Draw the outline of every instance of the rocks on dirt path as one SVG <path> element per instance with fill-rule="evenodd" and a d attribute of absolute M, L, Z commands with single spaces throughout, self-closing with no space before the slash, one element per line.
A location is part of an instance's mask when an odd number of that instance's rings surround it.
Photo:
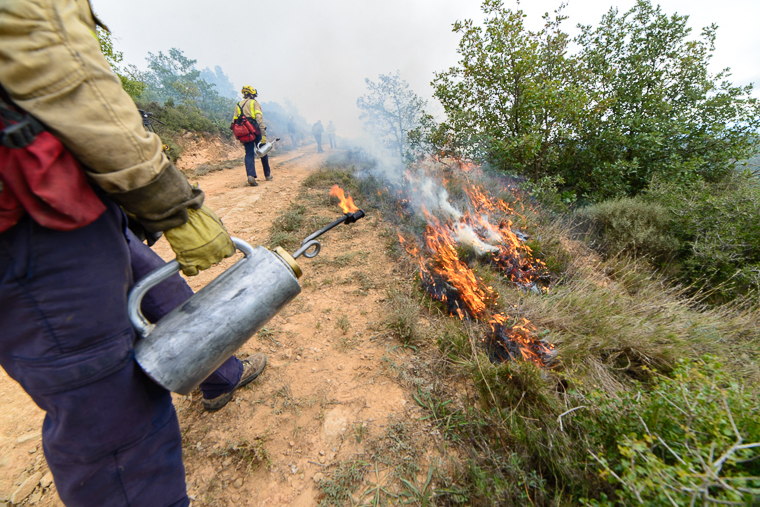
<path fill-rule="evenodd" d="M 26 479 L 22 483 L 11 495 L 9 499 L 12 504 L 19 504 L 31 494 L 40 483 L 42 477 L 41 473 L 37 472 Z"/>

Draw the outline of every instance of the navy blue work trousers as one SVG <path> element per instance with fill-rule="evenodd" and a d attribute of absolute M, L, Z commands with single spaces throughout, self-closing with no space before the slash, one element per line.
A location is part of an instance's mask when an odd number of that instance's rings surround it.
<path fill-rule="evenodd" d="M 247 175 L 255 178 L 257 177 L 255 164 L 256 156 L 254 150 L 257 144 L 257 140 L 253 142 L 243 143 L 245 150 L 245 166 Z M 268 158 L 268 154 L 261 158 L 265 178 L 270 177 L 271 172 Z"/>
<path fill-rule="evenodd" d="M 136 273 L 161 260 L 125 231 L 125 221 L 119 208 L 106 199 L 107 210 L 93 224 L 67 233 L 41 227 L 27 216 L 0 237 L 0 364 L 46 413 L 42 428 L 44 453 L 55 480 L 59 496 L 67 506 L 183 507 L 188 505 L 179 426 L 169 392 L 151 381 L 135 363 L 132 347 L 136 336 L 126 314 L 126 298 Z M 174 281 L 157 287 L 146 296 L 143 307 L 146 317 L 156 319 L 172 308 L 160 303 L 162 294 L 174 294 L 176 302 L 191 295 L 179 286 L 184 283 L 178 275 Z M 242 372 L 240 363 L 234 357 L 226 363 L 228 380 L 213 379 L 211 388 L 234 390 L 235 370 Z"/>

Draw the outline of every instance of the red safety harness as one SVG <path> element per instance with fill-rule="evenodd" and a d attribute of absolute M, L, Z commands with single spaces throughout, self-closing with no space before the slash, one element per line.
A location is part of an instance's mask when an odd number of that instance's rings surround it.
<path fill-rule="evenodd" d="M 62 231 L 70 231 L 90 224 L 106 210 L 105 206 L 88 183 L 82 166 L 54 135 L 44 129 L 40 123 L 25 112 L 14 106 L 0 89 L 0 189 L 0 233 L 10 229 L 27 213 L 41 226 Z"/>

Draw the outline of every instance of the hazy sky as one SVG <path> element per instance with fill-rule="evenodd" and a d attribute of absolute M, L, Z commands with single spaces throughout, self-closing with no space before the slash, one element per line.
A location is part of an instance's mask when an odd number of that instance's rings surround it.
<path fill-rule="evenodd" d="M 479 0 L 329 0 L 322 2 L 302 0 L 223 0 L 211 1 L 183 0 L 92 0 L 93 8 L 113 32 L 116 48 L 124 53 L 124 61 L 145 69 L 147 53 L 179 48 L 189 57 L 197 60 L 198 69 L 220 65 L 238 89 L 247 83 L 257 88 L 261 102 L 291 100 L 310 122 L 334 120 L 340 135 L 354 137 L 361 128 L 355 99 L 366 92 L 364 79 L 400 70 L 402 76 L 418 94 L 429 100 L 433 113 L 440 114 L 440 108 L 433 104 L 431 82 L 434 71 L 442 71 L 456 63 L 459 36 L 451 31 L 452 22 L 465 19 L 483 20 Z M 717 47 L 713 61 L 713 71 L 731 66 L 734 84 L 760 83 L 760 0 L 661 0 L 665 13 L 688 14 L 695 32 L 712 23 L 719 24 Z M 565 29 L 575 34 L 575 24 L 597 24 L 602 15 L 613 5 L 625 12 L 636 0 L 569 0 Z M 542 13 L 556 8 L 560 2 L 527 0 L 520 5 L 538 23 Z M 507 0 L 504 5 L 514 8 L 515 2 Z"/>

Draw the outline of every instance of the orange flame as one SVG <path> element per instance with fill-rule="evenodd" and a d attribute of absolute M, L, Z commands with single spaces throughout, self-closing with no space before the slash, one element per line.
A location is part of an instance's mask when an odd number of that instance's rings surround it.
<path fill-rule="evenodd" d="M 510 318 L 502 313 L 494 312 L 499 295 L 491 286 L 487 284 L 459 256 L 459 245 L 468 244 L 484 255 L 488 255 L 508 280 L 520 286 L 538 288 L 535 283 L 544 264 L 533 257 L 531 249 L 512 229 L 513 223 L 503 215 L 518 215 L 515 209 L 502 199 L 491 197 L 486 189 L 471 185 L 464 190 L 469 198 L 471 212 L 466 212 L 455 222 L 449 219 L 443 223 L 433 215 L 423 208 L 428 224 L 421 243 L 398 235 L 400 243 L 410 256 L 418 261 L 422 278 L 433 298 L 445 302 L 456 295 L 456 301 L 449 301 L 448 311 L 461 319 L 470 318 L 486 320 L 498 341 L 507 340 L 511 351 L 507 350 L 510 356 L 543 365 L 553 346 L 537 339 L 534 333 L 536 329 L 527 319 L 509 325 Z M 473 169 L 472 165 L 460 164 L 460 169 L 466 172 Z M 407 170 L 407 180 L 412 181 L 416 176 Z M 408 202 L 402 192 L 398 202 Z M 499 221 L 491 223 L 492 215 L 499 217 Z M 441 282 L 450 288 L 438 286 Z M 519 356 L 513 356 L 518 349 Z"/>
<path fill-rule="evenodd" d="M 344 213 L 350 213 L 355 212 L 359 210 L 359 208 L 355 206 L 352 197 L 344 194 L 344 190 L 337 185 L 334 185 L 331 189 L 329 195 L 335 197 L 337 197 L 340 201 L 339 205 Z"/>

